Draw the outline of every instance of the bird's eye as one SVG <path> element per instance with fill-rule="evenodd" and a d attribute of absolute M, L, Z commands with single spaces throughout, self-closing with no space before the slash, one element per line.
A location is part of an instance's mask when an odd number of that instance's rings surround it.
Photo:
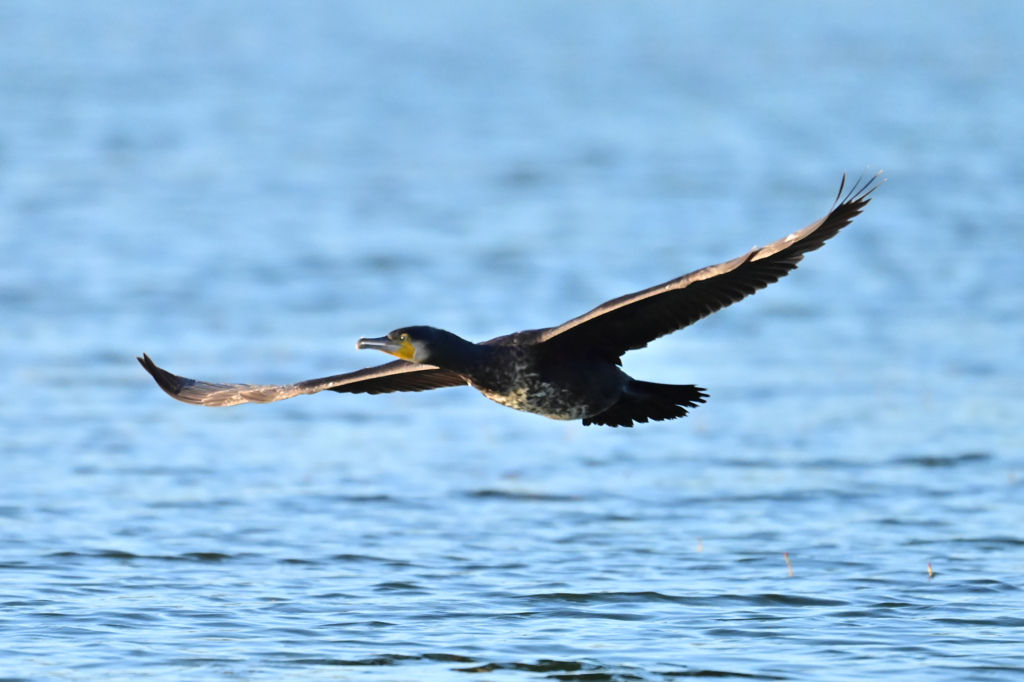
<path fill-rule="evenodd" d="M 404 333 L 399 336 L 399 341 L 404 342 L 409 342 L 410 338 L 408 334 Z"/>

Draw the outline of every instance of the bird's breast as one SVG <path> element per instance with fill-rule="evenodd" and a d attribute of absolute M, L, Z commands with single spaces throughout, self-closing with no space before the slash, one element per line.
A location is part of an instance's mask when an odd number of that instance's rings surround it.
<path fill-rule="evenodd" d="M 565 420 L 583 419 L 606 410 L 618 399 L 620 388 L 619 382 L 600 381 L 600 372 L 593 372 L 587 367 L 573 367 L 563 362 L 553 366 L 550 360 L 538 356 L 533 347 L 511 347 L 502 352 L 500 361 L 489 363 L 486 369 L 470 377 L 470 383 L 488 398 L 498 403 L 517 410 L 541 415 L 552 419 Z"/>
<path fill-rule="evenodd" d="M 542 415 L 552 419 L 565 420 L 584 419 L 595 412 L 589 403 L 555 385 L 539 381 L 527 381 L 509 390 L 499 391 L 480 389 L 484 396 L 498 403 L 517 410 Z"/>

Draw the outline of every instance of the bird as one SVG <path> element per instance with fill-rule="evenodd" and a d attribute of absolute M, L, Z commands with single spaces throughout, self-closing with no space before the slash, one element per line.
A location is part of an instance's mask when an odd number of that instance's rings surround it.
<path fill-rule="evenodd" d="M 865 181 L 863 175 L 847 189 L 845 173 L 829 214 L 802 229 L 738 257 L 608 301 L 558 326 L 522 331 L 475 343 L 448 331 L 428 326 L 407 326 L 376 338 L 359 338 L 356 348 L 379 350 L 399 358 L 385 364 L 348 373 L 282 385 L 214 383 L 184 378 L 160 368 L 146 353 L 137 359 L 163 391 L 181 402 L 205 406 L 228 406 L 246 403 L 268 403 L 324 391 L 373 394 L 420 391 L 469 385 L 500 405 L 558 420 L 582 420 L 582 424 L 616 427 L 681 418 L 708 398 L 706 390 L 697 386 L 655 383 L 632 378 L 621 369 L 621 358 L 627 352 L 643 348 L 656 339 L 686 327 L 766 287 L 795 269 L 806 253 L 817 250 L 862 212 L 883 180 L 880 171 Z"/>

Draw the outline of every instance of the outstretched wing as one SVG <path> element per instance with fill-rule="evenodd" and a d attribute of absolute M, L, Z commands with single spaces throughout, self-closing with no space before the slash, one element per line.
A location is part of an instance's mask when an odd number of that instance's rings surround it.
<path fill-rule="evenodd" d="M 376 394 L 403 391 L 423 391 L 438 388 L 467 385 L 466 379 L 455 373 L 430 366 L 411 363 L 401 360 L 349 373 L 283 385 L 222 384 L 199 381 L 175 375 L 157 366 L 145 353 L 139 361 L 168 395 L 182 402 L 207 406 L 228 406 L 246 403 L 267 403 L 327 390 L 343 393 L 361 393 Z"/>
<path fill-rule="evenodd" d="M 656 286 L 611 300 L 586 313 L 559 326 L 539 331 L 539 341 L 554 345 L 566 344 L 591 348 L 614 362 L 627 351 L 642 348 L 655 339 L 688 326 L 713 313 L 752 294 L 783 277 L 796 267 L 806 253 L 817 249 L 852 221 L 870 201 L 870 195 L 883 181 L 880 172 L 865 182 L 858 180 L 844 197 L 845 173 L 834 206 L 824 218 L 782 239 L 727 262 L 707 267 Z"/>

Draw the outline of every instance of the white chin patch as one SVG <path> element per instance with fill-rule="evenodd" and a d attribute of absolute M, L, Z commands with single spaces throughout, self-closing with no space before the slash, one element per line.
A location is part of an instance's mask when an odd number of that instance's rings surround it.
<path fill-rule="evenodd" d="M 425 363 L 428 359 L 430 354 L 427 348 L 423 344 L 422 342 L 416 341 L 412 343 L 415 350 L 413 357 L 413 361 L 417 363 Z"/>

